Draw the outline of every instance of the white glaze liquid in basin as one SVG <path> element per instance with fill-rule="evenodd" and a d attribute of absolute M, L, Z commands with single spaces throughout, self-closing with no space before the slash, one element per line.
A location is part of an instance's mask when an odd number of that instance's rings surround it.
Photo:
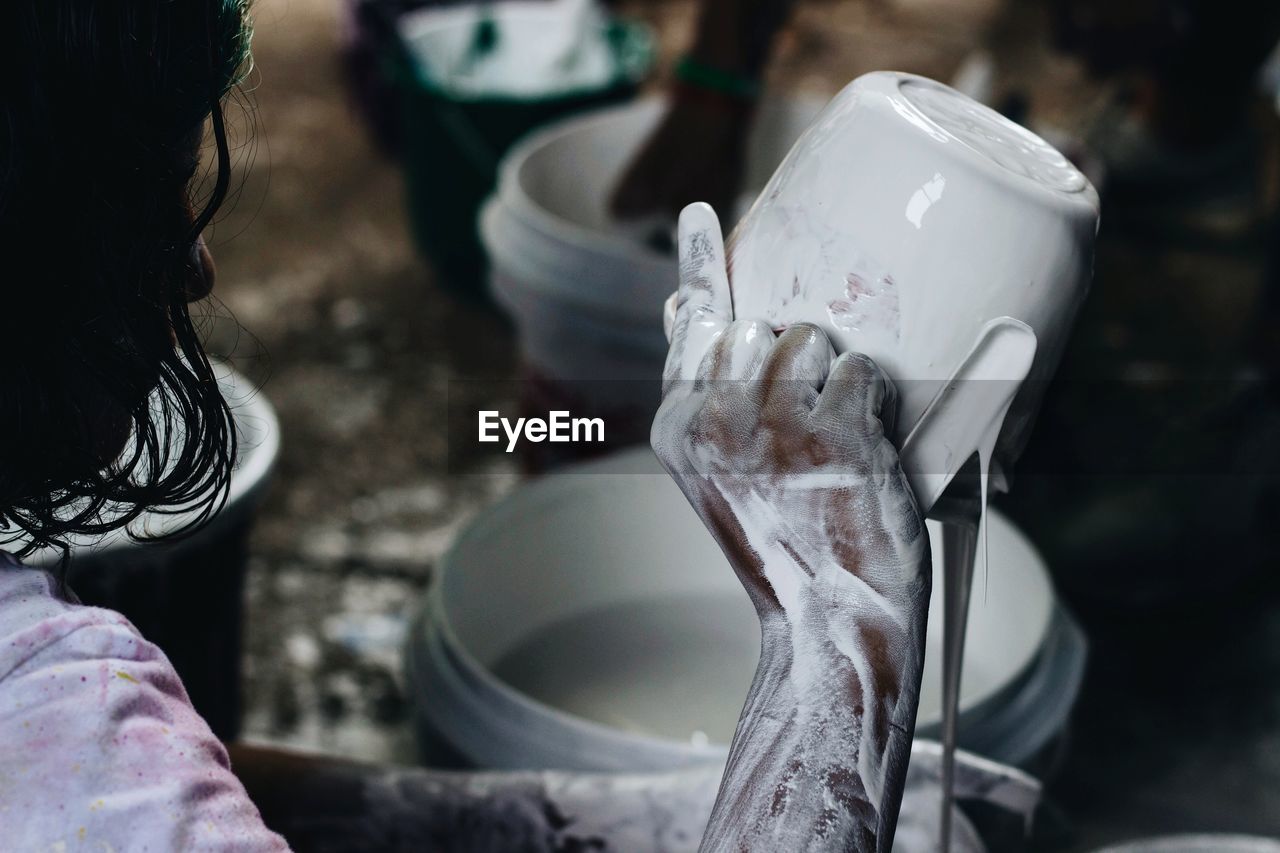
<path fill-rule="evenodd" d="M 567 617 L 541 628 L 494 664 L 492 674 L 533 699 L 571 714 L 627 732 L 690 742 L 729 744 L 757 661 L 758 621 L 737 596 L 711 594 L 684 598 L 667 598 L 606 607 Z M 920 691 L 923 719 L 931 720 L 940 714 L 940 676 L 929 666 Z M 998 682 L 1000 671 L 971 658 L 965 668 L 971 697 Z"/>
<path fill-rule="evenodd" d="M 744 591 L 709 533 L 648 449 L 631 451 L 531 483 L 475 522 L 445 561 L 441 591 L 443 608 L 457 648 L 475 667 L 543 707 L 629 732 L 685 742 L 729 743 L 759 652 L 759 625 Z M 1035 657 L 1049 629 L 1054 601 L 1045 566 L 1026 539 L 998 513 L 988 514 L 990 562 L 976 577 L 965 657 L 961 710 L 977 707 L 1017 679 Z M 934 548 L 934 587 L 918 726 L 937 725 L 941 715 L 941 550 L 937 523 L 929 522 Z"/>
<path fill-rule="evenodd" d="M 757 662 L 758 623 L 753 613 L 734 597 L 714 594 L 680 598 L 666 598 L 602 608 L 564 618 L 539 630 L 493 665 L 494 675 L 535 699 L 584 718 L 633 733 L 647 734 L 696 743 L 728 743 L 732 737 L 740 704 Z"/>

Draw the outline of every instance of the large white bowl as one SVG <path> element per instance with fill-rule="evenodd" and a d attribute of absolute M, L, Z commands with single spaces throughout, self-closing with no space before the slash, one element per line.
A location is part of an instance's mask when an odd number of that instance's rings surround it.
<path fill-rule="evenodd" d="M 722 760 L 758 656 L 759 626 L 746 596 L 713 539 L 648 449 L 642 447 L 529 483 L 477 519 L 449 552 L 419 614 L 407 656 L 416 709 L 429 756 L 489 767 L 558 767 L 589 770 L 657 770 Z M 1038 664 L 1060 618 L 1044 563 L 1021 533 L 999 514 L 988 515 L 989 568 L 979 572 L 970 615 L 961 701 L 962 729 L 981 729 L 983 717 L 996 716 Z M 940 721 L 940 595 L 934 596 L 918 729 L 925 734 Z M 939 549 L 935 549 L 935 589 L 941 590 Z M 1019 713 L 1043 717 L 1044 709 L 1036 705 Z"/>
<path fill-rule="evenodd" d="M 644 237 L 663 234 L 662 222 L 624 226 L 610 216 L 607 203 L 626 166 L 665 113 L 666 105 L 660 99 L 646 99 L 568 119 L 540 129 L 515 146 L 504 159 L 497 188 L 480 215 L 480 231 L 490 263 L 490 283 L 495 297 L 519 326 L 523 360 L 542 374 L 557 380 L 612 379 L 646 380 L 658 384 L 667 347 L 662 328 L 663 302 L 678 284 L 675 254 L 646 244 Z M 744 185 L 753 197 L 824 103 L 823 99 L 799 97 L 764 101 L 749 138 Z M 722 211 L 728 230 L 732 212 Z"/>

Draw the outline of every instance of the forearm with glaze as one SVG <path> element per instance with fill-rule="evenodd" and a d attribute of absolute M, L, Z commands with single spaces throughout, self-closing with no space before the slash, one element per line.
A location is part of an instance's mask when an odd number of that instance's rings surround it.
<path fill-rule="evenodd" d="M 870 853 L 890 850 L 908 764 L 918 700 L 929 592 L 929 572 L 921 570 L 899 631 L 886 632 L 883 648 L 869 648 L 860 631 L 832 629 L 824 618 L 794 627 L 784 619 L 766 620 L 761 660 L 739 723 L 722 784 L 702 845 L 701 851 L 842 850 Z M 888 671 L 876 674 L 874 660 L 893 662 Z"/>

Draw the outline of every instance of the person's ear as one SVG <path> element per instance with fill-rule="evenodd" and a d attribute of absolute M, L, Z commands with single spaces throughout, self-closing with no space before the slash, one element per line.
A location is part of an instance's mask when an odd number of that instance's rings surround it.
<path fill-rule="evenodd" d="M 188 265 L 188 276 L 186 286 L 187 298 L 189 302 L 195 302 L 208 296 L 212 291 L 216 277 L 216 269 L 213 258 L 202 235 L 192 245 L 190 259 Z"/>

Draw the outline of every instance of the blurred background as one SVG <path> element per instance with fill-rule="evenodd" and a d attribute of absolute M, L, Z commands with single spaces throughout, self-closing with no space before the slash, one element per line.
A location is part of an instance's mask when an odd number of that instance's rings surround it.
<path fill-rule="evenodd" d="M 1274 12 L 1236 4 L 1003 0 L 798 0 L 764 67 L 765 97 L 818 105 L 861 72 L 903 69 L 950 83 L 1035 130 L 1074 159 L 1098 185 L 1104 201 L 1093 291 L 1005 510 L 1042 552 L 1063 603 L 1089 641 L 1088 669 L 1063 710 L 1074 711 L 1033 765 L 1049 784 L 1030 849 L 1071 851 L 1143 834 L 1211 830 L 1280 836 L 1280 616 L 1273 526 L 1278 506 L 1275 389 L 1280 272 L 1275 216 L 1280 64 L 1265 65 L 1280 36 Z M 417 761 L 402 654 L 417 603 L 454 538 L 530 473 L 564 460 L 498 455 L 471 458 L 449 442 L 451 413 L 564 401 L 623 415 L 619 442 L 647 435 L 648 403 L 556 384 L 562 374 L 539 351 L 539 335 L 560 336 L 588 380 L 645 376 L 661 358 L 660 330 L 644 326 L 631 350 L 621 342 L 675 284 L 673 272 L 631 312 L 583 321 L 576 306 L 614 297 L 573 293 L 550 321 L 528 306 L 528 292 L 546 293 L 519 262 L 517 206 L 495 213 L 488 256 L 472 225 L 506 151 L 530 129 L 589 108 L 669 89 L 677 57 L 689 50 L 700 8 L 693 0 L 626 0 L 611 8 L 614 77 L 566 96 L 485 103 L 483 74 L 452 88 L 427 63 L 431 24 L 409 0 L 256 0 L 255 73 L 229 112 L 238 171 L 235 198 L 207 236 L 219 267 L 218 306 L 207 320 L 210 348 L 258 385 L 279 416 L 281 447 L 271 486 L 233 551 L 245 566 L 241 705 L 224 707 L 223 735 L 399 765 Z M 782 154 L 796 116 L 758 120 L 784 128 L 741 168 L 767 176 Z M 630 269 L 663 268 L 664 226 L 635 226 L 644 250 Z M 581 159 L 561 163 L 548 179 L 587 185 L 604 211 L 603 195 Z M 486 49 L 469 9 L 467 43 Z M 603 248 L 604 262 L 627 263 L 627 250 Z M 495 303 L 488 276 L 508 279 Z M 553 210 L 574 200 L 533 198 Z"/>

